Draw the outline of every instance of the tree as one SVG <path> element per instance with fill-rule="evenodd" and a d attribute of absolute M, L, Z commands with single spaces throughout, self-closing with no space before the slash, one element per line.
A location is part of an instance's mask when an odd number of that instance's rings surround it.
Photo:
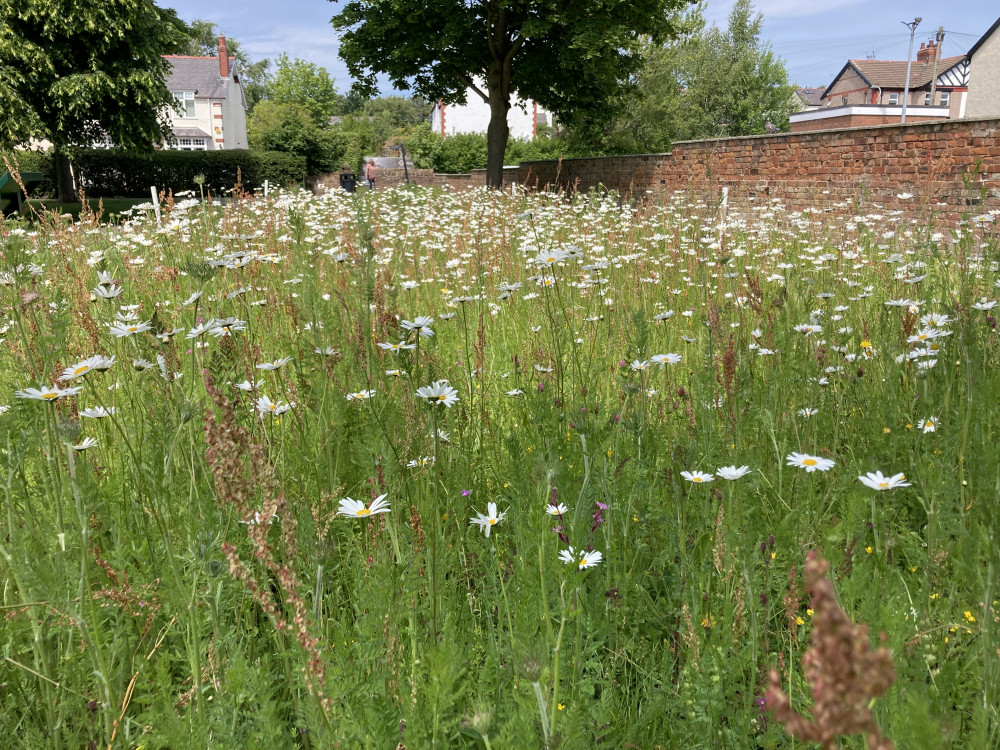
<path fill-rule="evenodd" d="M 290 59 L 284 52 L 277 60 L 276 71 L 269 84 L 266 98 L 278 104 L 296 104 L 308 109 L 317 124 L 327 123 L 336 112 L 340 104 L 340 97 L 337 92 L 332 79 L 326 69 L 301 59 Z"/>
<path fill-rule="evenodd" d="M 584 129 L 578 123 L 570 135 L 572 141 L 594 143 L 608 153 L 667 151 L 673 141 L 690 139 L 765 133 L 770 129 L 787 129 L 791 91 L 784 65 L 760 39 L 762 17 L 754 12 L 750 0 L 738 0 L 732 10 L 726 30 L 706 26 L 700 4 L 678 20 L 678 36 L 664 45 L 646 44 L 643 53 L 644 61 L 633 91 L 622 104 L 620 112 L 611 123 L 598 128 Z"/>
<path fill-rule="evenodd" d="M 243 91 L 247 102 L 248 112 L 252 112 L 257 102 L 265 97 L 270 78 L 270 60 L 266 58 L 253 62 L 238 41 L 227 37 L 226 45 L 229 56 L 238 62 Z M 184 48 L 179 54 L 198 56 L 213 56 L 217 54 L 220 31 L 215 23 L 201 19 L 196 19 L 188 25 L 188 37 Z"/>
<path fill-rule="evenodd" d="M 300 155 L 306 158 L 307 173 L 312 174 L 336 170 L 346 148 L 343 139 L 329 128 L 317 123 L 312 113 L 303 105 L 292 102 L 279 103 L 274 101 L 266 100 L 257 105 L 248 123 L 248 141 L 251 149 L 274 150 Z"/>
<path fill-rule="evenodd" d="M 183 25 L 172 10 L 160 9 L 150 0 L 105 0 L 85 2 L 61 2 L 57 0 L 0 0 L 0 111 L 6 115 L 0 121 L 0 147 L 14 147 L 35 139 L 49 139 L 53 145 L 60 201 L 74 200 L 69 155 L 71 146 L 108 143 L 132 149 L 149 150 L 169 133 L 166 114 L 174 101 L 164 82 L 170 68 L 162 55 L 174 52 L 183 43 Z"/>
<path fill-rule="evenodd" d="M 754 9 L 752 0 L 737 0 L 731 11 L 725 32 L 714 26 L 703 33 L 698 43 L 690 47 L 683 60 L 680 84 L 684 91 L 679 108 L 679 138 L 752 135 L 767 132 L 769 125 L 776 129 L 787 129 L 793 88 L 789 83 L 784 64 L 760 38 L 763 16 Z"/>
<path fill-rule="evenodd" d="M 491 115 L 487 133 L 487 183 L 492 187 L 501 187 L 504 150 L 509 136 L 507 117 L 513 93 L 536 100 L 566 123 L 579 116 L 606 117 L 612 113 L 619 92 L 630 85 L 630 77 L 641 63 L 641 34 L 659 43 L 673 35 L 672 13 L 690 0 L 508 0 L 333 0 L 343 6 L 331 23 L 341 34 L 339 54 L 356 80 L 355 89 L 373 96 L 377 91 L 376 73 L 385 73 L 398 90 L 412 89 L 428 99 L 464 103 L 468 87 L 489 104 Z"/>

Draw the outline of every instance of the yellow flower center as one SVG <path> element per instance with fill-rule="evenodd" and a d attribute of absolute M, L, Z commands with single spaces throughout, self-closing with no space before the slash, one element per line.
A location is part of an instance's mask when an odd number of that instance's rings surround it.
<path fill-rule="evenodd" d="M 581 558 L 579 562 L 579 567 L 583 567 L 586 563 L 587 562 L 586 558 Z"/>
<path fill-rule="evenodd" d="M 808 466 L 814 466 L 818 464 L 817 460 L 812 458 L 807 458 L 803 460 L 803 465 Z"/>
<path fill-rule="evenodd" d="M 498 519 L 493 518 L 489 518 L 491 519 L 488 519 L 488 524 L 491 525 L 491 526 L 496 524 L 497 520 Z"/>
<path fill-rule="evenodd" d="M 439 395 L 436 399 L 440 402 L 446 400 L 446 396 L 444 395 Z"/>
<path fill-rule="evenodd" d="M 879 484 L 879 487 L 882 489 L 888 488 L 889 486 L 889 482 L 883 482 Z"/>
<path fill-rule="evenodd" d="M 699 483 L 703 481 L 703 478 L 699 476 L 696 476 L 692 478 L 693 483 L 694 482 L 698 482 Z"/>
<path fill-rule="evenodd" d="M 42 398 L 46 400 L 52 400 L 58 398 L 58 393 L 54 392 L 43 393 Z"/>
<path fill-rule="evenodd" d="M 90 365 L 85 365 L 78 367 L 74 370 L 72 374 L 76 376 L 86 372 L 90 369 Z"/>
<path fill-rule="evenodd" d="M 371 511 L 367 508 L 361 508 L 356 512 L 356 516 L 357 516 L 361 517 L 370 515 Z"/>
<path fill-rule="evenodd" d="M 277 405 L 272 403 L 269 407 L 270 412 L 271 411 L 273 411 L 276 409 Z"/>

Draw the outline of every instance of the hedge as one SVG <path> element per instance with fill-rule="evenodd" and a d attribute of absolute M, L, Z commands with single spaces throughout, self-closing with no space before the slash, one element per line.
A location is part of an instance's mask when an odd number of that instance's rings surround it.
<path fill-rule="evenodd" d="M 147 154 L 95 149 L 77 151 L 73 161 L 78 183 L 88 197 L 143 197 L 149 195 L 150 186 L 175 192 L 199 190 L 194 177 L 204 175 L 204 191 L 218 195 L 232 189 L 239 176 L 244 190 L 251 191 L 262 187 L 265 180 L 276 187 L 301 182 L 307 173 L 305 157 L 271 151 L 226 150 L 220 151 L 157 151 Z"/>

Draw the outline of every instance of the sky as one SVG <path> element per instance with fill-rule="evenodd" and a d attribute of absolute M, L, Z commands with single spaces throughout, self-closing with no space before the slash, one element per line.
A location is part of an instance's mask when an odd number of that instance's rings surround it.
<path fill-rule="evenodd" d="M 940 2 L 905 2 L 899 0 L 756 0 L 755 6 L 764 16 L 762 38 L 785 63 L 792 84 L 825 88 L 849 59 L 873 57 L 885 60 L 906 60 L 911 31 L 902 24 L 922 17 L 914 38 L 914 48 L 933 38 L 941 25 L 944 29 L 943 56 L 963 55 L 1000 16 L 1000 4 L 995 0 L 968 0 L 952 5 Z M 338 41 L 330 21 L 342 3 L 318 0 L 241 0 L 237 3 L 206 4 L 203 0 L 156 0 L 160 6 L 174 8 L 185 22 L 200 18 L 214 22 L 224 34 L 239 41 L 252 59 L 275 58 L 283 52 L 327 68 L 341 94 L 349 89 L 352 81 L 343 62 L 338 57 Z M 734 0 L 708 0 L 704 11 L 707 21 L 724 27 Z M 385 83 L 383 94 L 393 93 Z"/>

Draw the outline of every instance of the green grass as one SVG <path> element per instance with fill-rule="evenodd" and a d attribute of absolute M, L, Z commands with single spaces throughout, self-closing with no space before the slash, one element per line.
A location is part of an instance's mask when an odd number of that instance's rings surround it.
<path fill-rule="evenodd" d="M 801 659 L 818 631 L 801 572 L 811 550 L 830 561 L 841 607 L 890 650 L 896 682 L 870 704 L 876 724 L 901 748 L 991 748 L 998 744 L 997 617 L 1000 361 L 993 311 L 1000 255 L 990 223 L 946 228 L 865 207 L 866 214 L 792 213 L 773 203 L 729 212 L 682 195 L 662 195 L 633 210 L 611 196 L 438 192 L 411 187 L 372 194 L 286 195 L 211 207 L 182 202 L 158 228 L 149 216 L 118 226 L 47 224 L 2 240 L 0 419 L 0 586 L 4 633 L 0 725 L 19 747 L 169 748 L 486 747 L 801 748 L 762 704 L 772 668 L 799 711 L 810 705 Z M 96 354 L 115 362 L 60 384 L 82 390 L 48 402 L 15 395 L 51 385 Z M 877 493 L 858 478 L 873 471 L 905 475 L 908 486 Z M 351 517 L 337 514 L 369 503 L 384 494 L 390 512 Z M 731 465 L 750 469 L 737 480 L 688 481 Z M 826 472 L 789 465 L 793 453 L 834 462 Z M 866 673 L 846 686 L 865 708 Z M 431 337 L 411 330 L 419 315 L 433 317 Z M 417 391 L 441 380 L 436 406 Z M 597 564 L 579 567 L 587 552 L 602 554 Z M 865 747 L 857 733 L 838 746 Z"/>
<path fill-rule="evenodd" d="M 121 198 L 106 198 L 102 199 L 88 199 L 88 209 L 95 214 L 102 210 L 102 221 L 113 223 L 121 221 L 123 213 L 134 207 L 144 203 L 148 204 L 150 200 Z M 43 212 L 52 211 L 61 214 L 69 214 L 75 222 L 79 220 L 82 205 L 79 201 L 71 203 L 63 203 L 54 199 L 34 199 L 28 201 L 25 213 L 30 214 L 32 208 Z"/>

